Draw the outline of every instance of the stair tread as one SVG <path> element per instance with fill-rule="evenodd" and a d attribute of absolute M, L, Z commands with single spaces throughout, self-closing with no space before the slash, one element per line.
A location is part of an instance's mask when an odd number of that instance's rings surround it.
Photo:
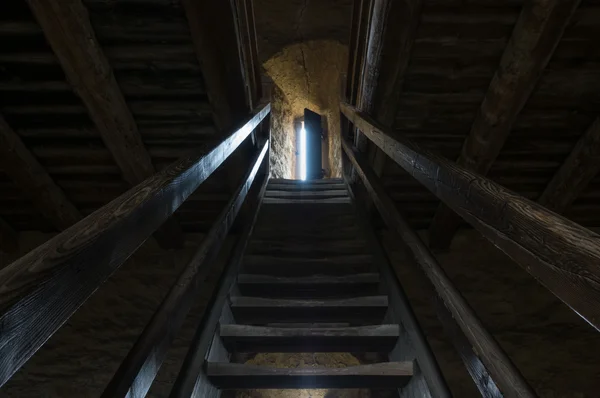
<path fill-rule="evenodd" d="M 290 277 L 266 275 L 254 274 L 238 274 L 238 284 L 247 284 L 258 283 L 262 284 L 266 283 L 275 284 L 287 284 L 291 285 L 300 284 L 345 284 L 368 283 L 379 283 L 379 274 L 375 273 L 364 273 L 362 274 L 358 274 L 343 276 L 317 275 L 298 277 Z"/>
<path fill-rule="evenodd" d="M 343 183 L 343 179 L 339 178 L 309 180 L 285 179 L 279 178 L 270 178 L 268 184 L 288 184 L 301 185 L 318 184 Z"/>
<path fill-rule="evenodd" d="M 266 197 L 263 200 L 263 204 L 269 204 L 273 205 L 282 204 L 327 204 L 331 205 L 338 204 L 350 204 L 351 202 L 350 198 L 348 197 L 321 198 L 317 199 L 310 198 L 287 199 Z"/>
<path fill-rule="evenodd" d="M 340 308 L 347 307 L 387 307 L 388 303 L 388 297 L 384 295 L 370 296 L 339 299 L 284 299 L 238 296 L 234 296 L 230 297 L 232 308 L 255 307 L 266 307 L 305 308 L 328 307 Z"/>
<path fill-rule="evenodd" d="M 407 361 L 405 362 L 392 362 L 362 365 L 339 368 L 309 367 L 303 368 L 274 368 L 254 365 L 218 362 L 208 362 L 206 368 L 207 375 L 217 387 L 230 389 L 253 388 L 259 389 L 264 388 L 396 388 L 406 385 L 413 373 L 413 362 Z"/>
<path fill-rule="evenodd" d="M 258 255 L 251 254 L 244 257 L 242 263 L 242 272 L 249 274 L 259 274 L 266 275 L 295 277 L 317 275 L 342 275 L 351 274 L 368 273 L 374 270 L 374 258 L 369 254 L 345 256 L 333 256 L 317 258 L 304 258 L 277 256 Z"/>
<path fill-rule="evenodd" d="M 268 183 L 267 189 L 271 190 L 290 191 L 313 191 L 337 189 L 342 189 L 347 190 L 346 185 L 343 183 L 319 184 L 288 184 L 272 183 Z"/>
<path fill-rule="evenodd" d="M 265 193 L 265 197 L 284 198 L 316 198 L 339 197 L 349 197 L 347 190 L 343 189 L 321 190 L 316 191 L 306 190 L 289 191 L 281 190 L 267 189 Z"/>
<path fill-rule="evenodd" d="M 400 333 L 399 325 L 393 324 L 387 324 L 366 326 L 350 327 L 322 327 L 294 328 L 272 327 L 232 324 L 220 325 L 220 335 L 222 338 L 241 337 L 246 337 L 250 338 L 257 337 L 263 338 L 267 337 L 271 338 L 282 337 L 328 337 L 332 338 L 339 337 L 380 337 L 384 336 L 391 337 L 398 337 Z"/>

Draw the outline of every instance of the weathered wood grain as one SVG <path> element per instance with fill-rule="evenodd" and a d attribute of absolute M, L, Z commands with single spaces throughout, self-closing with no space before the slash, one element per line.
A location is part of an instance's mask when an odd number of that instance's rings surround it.
<path fill-rule="evenodd" d="M 380 323 L 389 303 L 387 296 L 374 296 L 356 297 L 341 299 L 277 299 L 254 297 L 230 297 L 232 311 L 237 322 L 247 324 L 265 324 L 275 322 L 347 322 L 353 324 L 369 324 Z"/>
<path fill-rule="evenodd" d="M 219 321 L 233 322 L 233 318 L 228 306 L 227 298 L 235 283 L 243 255 L 246 250 L 256 222 L 258 213 L 268 180 L 268 160 L 267 162 L 267 171 L 261 187 L 258 191 L 257 195 L 251 202 L 252 210 L 248 212 L 246 222 L 225 269 L 213 296 L 210 301 L 200 324 L 197 328 L 179 373 L 169 396 L 173 398 L 193 397 L 203 398 L 213 394 L 218 395 L 217 389 L 208 380 L 204 366 L 206 356 L 212 341 Z"/>
<path fill-rule="evenodd" d="M 537 202 L 558 213 L 563 213 L 582 192 L 596 175 L 600 169 L 600 119 L 596 119 L 578 141 L 573 149 L 560 168 L 555 174 L 544 190 Z"/>
<path fill-rule="evenodd" d="M 587 229 L 564 218 L 539 205 L 512 192 L 484 177 L 419 147 L 396 132 L 392 134 L 387 129 L 347 104 L 341 104 L 341 111 L 377 145 L 401 167 L 479 231 L 538 280 L 560 299 L 596 328 L 600 328 L 600 236 Z"/>
<path fill-rule="evenodd" d="M 450 398 L 451 394 L 437 361 L 415 315 L 411 305 L 405 293 L 401 283 L 380 243 L 366 210 L 366 202 L 362 196 L 356 197 L 357 184 L 349 185 L 349 191 L 355 202 L 355 214 L 365 236 L 369 243 L 379 268 L 383 288 L 388 292 L 389 307 L 383 322 L 401 325 L 401 332 L 396 345 L 388 355 L 390 361 L 414 361 L 417 371 L 405 387 L 399 390 L 399 397 L 407 397 Z M 348 181 L 351 179 L 346 175 Z"/>
<path fill-rule="evenodd" d="M 527 0 L 524 5 L 509 42 L 505 49 L 499 66 L 492 80 L 457 161 L 459 165 L 483 175 L 487 174 L 502 148 L 518 115 L 536 86 L 538 80 L 554 52 L 571 17 L 579 5 L 580 0 Z M 446 206 L 441 204 L 430 227 L 430 246 L 439 249 L 447 248 L 462 220 Z"/>
<path fill-rule="evenodd" d="M 111 67 L 97 40 L 86 9 L 81 0 L 69 0 L 58 2 L 47 0 L 26 0 L 41 27 L 75 93 L 80 97 L 102 138 L 120 169 L 124 179 L 132 185 L 137 185 L 154 174 L 155 170 L 150 157 L 141 139 L 137 125 L 112 71 Z M 168 248 L 181 246 L 183 239 L 182 231 L 176 221 L 171 219 L 166 221 L 157 233 L 156 237 L 160 244 Z"/>
<path fill-rule="evenodd" d="M 365 352 L 388 352 L 393 348 L 399 335 L 399 325 L 381 325 L 354 327 L 326 328 L 282 328 L 240 325 L 220 325 L 220 336 L 230 352 Z"/>
<path fill-rule="evenodd" d="M 59 230 L 63 230 L 78 222 L 83 218 L 80 212 L 69 200 L 63 191 L 54 181 L 39 162 L 35 156 L 29 151 L 20 138 L 12 129 L 0 114 L 0 167 L 31 200 L 45 217 Z"/>
<path fill-rule="evenodd" d="M 394 203 L 386 193 L 380 180 L 356 148 L 351 148 L 345 139 L 342 148 L 353 164 L 381 217 L 395 236 L 407 246 L 417 263 L 424 272 L 434 287 L 441 301 L 438 311 L 439 316 L 479 390 L 486 397 L 536 397 L 535 393 L 493 337 L 485 328 L 477 316 L 447 276 L 431 252 L 397 209 Z M 498 388 L 502 391 L 500 395 Z"/>
<path fill-rule="evenodd" d="M 202 70 L 207 94 L 214 111 L 214 120 L 219 130 L 226 130 L 243 117 L 247 108 L 245 85 L 240 59 L 237 29 L 231 2 L 216 0 L 181 0 L 187 18 L 195 53 Z"/>
<path fill-rule="evenodd" d="M 140 398 L 145 396 L 148 391 L 166 356 L 168 349 L 179 330 L 198 292 L 198 288 L 209 271 L 208 262 L 214 261 L 230 229 L 247 197 L 249 191 L 268 151 L 269 145 L 265 142 L 238 189 L 227 204 L 215 222 L 190 261 L 183 270 L 167 295 L 122 363 L 103 393 L 102 397 L 109 398 L 119 397 Z"/>
<path fill-rule="evenodd" d="M 176 162 L 170 167 L 145 181 L 78 223 L 0 271 L 0 311 L 0 385 L 4 384 L 88 298 L 195 190 L 198 186 L 210 176 L 240 144 L 270 111 L 270 106 L 266 105 L 260 109 L 220 144 L 206 153 L 188 157 Z"/>
<path fill-rule="evenodd" d="M 207 365 L 207 372 L 209 379 L 219 387 L 228 389 L 295 388 L 397 388 L 405 385 L 413 374 L 413 364 L 409 362 L 390 362 L 339 368 L 274 368 L 242 364 L 210 362 Z"/>
<path fill-rule="evenodd" d="M 7 253 L 12 253 L 18 250 L 18 237 L 17 233 L 4 219 L 0 218 L 0 251 L 3 251 Z"/>
<path fill-rule="evenodd" d="M 237 282 L 239 290 L 243 296 L 290 298 L 322 298 L 347 297 L 359 295 L 363 296 L 376 294 L 379 282 L 379 276 L 375 273 L 364 273 L 345 276 L 335 276 L 323 275 L 299 277 L 288 277 L 254 274 L 239 274 Z"/>

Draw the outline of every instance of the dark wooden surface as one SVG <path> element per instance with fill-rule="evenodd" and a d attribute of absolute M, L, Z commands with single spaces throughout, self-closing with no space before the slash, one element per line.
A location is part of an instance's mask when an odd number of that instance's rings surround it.
<path fill-rule="evenodd" d="M 97 39 L 89 18 L 87 10 L 81 0 L 71 0 L 56 2 L 45 0 L 28 0 L 27 2 L 41 27 L 47 40 L 50 45 L 75 93 L 80 97 L 104 142 L 118 166 L 124 179 L 131 185 L 137 185 L 155 173 L 151 158 L 142 141 L 137 125 L 114 75 L 110 65 Z M 155 236 L 161 245 L 168 248 L 181 247 L 183 237 L 180 227 L 175 220 L 171 219 L 166 221 Z M 57 112 L 56 107 L 52 107 L 52 112 Z"/>
<path fill-rule="evenodd" d="M 18 236 L 16 231 L 4 220 L 0 217 L 0 251 L 4 252 L 9 253 L 15 252 L 18 248 Z"/>
<path fill-rule="evenodd" d="M 83 101 L 95 125 L 120 168 L 124 178 L 132 185 L 137 184 L 154 174 L 155 170 L 139 134 L 137 125 L 126 102 L 105 55 L 97 40 L 86 9 L 81 0 L 69 0 L 58 2 L 46 0 L 28 0 L 27 2 L 33 12 L 75 92 Z"/>
<path fill-rule="evenodd" d="M 351 148 L 346 140 L 343 144 L 344 151 L 354 166 L 382 219 L 399 240 L 407 247 L 418 264 L 433 285 L 440 300 L 438 307 L 438 315 L 479 390 L 486 397 L 499 397 L 498 384 L 505 397 L 535 397 L 536 395 L 520 373 L 493 337 L 485 328 L 477 316 L 447 276 L 431 252 L 402 215 L 386 192 L 379 178 L 355 148 Z"/>
<path fill-rule="evenodd" d="M 445 159 L 420 148 L 408 139 L 398 134 L 392 134 L 367 116 L 346 104 L 341 104 L 341 111 L 393 160 L 479 231 L 494 244 L 522 266 L 560 299 L 596 328 L 600 328 L 600 271 L 597 265 L 600 260 L 600 236 L 550 211 L 545 208 L 510 191 L 484 177 Z"/>
<path fill-rule="evenodd" d="M 368 272 L 373 270 L 373 260 L 371 255 L 360 255 L 340 256 L 310 259 L 311 258 L 296 258 L 252 255 L 248 255 L 244 257 L 243 266 L 243 270 L 249 273 L 280 276 L 306 276 L 318 274 L 327 275 L 336 275 L 345 274 L 349 272 Z M 352 233 L 357 234 L 359 230 L 355 229 Z"/>
<path fill-rule="evenodd" d="M 47 219 L 59 230 L 63 230 L 78 222 L 83 218 L 79 211 L 69 200 L 61 188 L 56 184 L 36 158 L 27 148 L 19 137 L 0 114 L 0 167 L 30 199 Z"/>
<path fill-rule="evenodd" d="M 218 146 L 205 154 L 185 158 L 126 193 L 103 208 L 57 236 L 0 271 L 3 293 L 0 299 L 0 348 L 0 385 L 22 366 L 73 313 L 181 204 L 233 151 L 271 110 L 268 105 L 260 109 Z"/>
<path fill-rule="evenodd" d="M 244 110 L 247 109 L 245 85 L 239 55 L 239 49 L 236 31 L 237 29 L 232 7 L 233 3 L 228 1 L 212 0 L 182 0 L 181 2 L 185 11 L 194 47 L 194 51 L 200 63 L 208 97 L 214 110 L 215 123 L 220 130 L 227 130 L 244 115 Z"/>
<path fill-rule="evenodd" d="M 556 0 L 552 1 L 540 0 L 526 0 L 509 42 L 504 51 L 501 61 L 475 119 L 457 162 L 460 165 L 483 175 L 487 174 L 503 147 L 519 113 L 529 98 L 545 68 L 553 54 L 571 17 L 579 5 L 580 0 Z M 442 204 L 437 211 L 430 227 L 430 245 L 435 248 L 447 248 L 462 220 L 446 206 Z"/>
<path fill-rule="evenodd" d="M 144 397 L 148 391 L 165 358 L 172 341 L 176 336 L 198 292 L 198 288 L 210 269 L 207 263 L 215 260 L 225 239 L 243 204 L 258 172 L 268 152 L 269 143 L 265 142 L 248 170 L 237 191 L 232 197 L 192 258 L 180 274 L 177 280 L 126 357 L 103 393 L 102 397 Z"/>
<path fill-rule="evenodd" d="M 220 335 L 230 352 L 389 352 L 394 346 L 399 334 L 399 325 L 384 325 L 338 328 L 280 328 L 240 325 L 220 325 Z"/>
<path fill-rule="evenodd" d="M 254 297 L 231 297 L 231 307 L 235 318 L 238 323 L 262 325 L 269 323 L 278 322 L 347 322 L 351 324 L 371 324 L 380 323 L 387 308 L 388 302 L 386 296 L 368 296 L 343 299 L 314 300 L 308 299 L 274 299 Z"/>
<path fill-rule="evenodd" d="M 354 296 L 359 295 L 369 295 L 376 294 L 379 281 L 379 276 L 375 273 L 368 274 L 360 274 L 337 276 L 329 276 L 321 275 L 302 277 L 280 277 L 268 275 L 242 274 L 238 275 L 238 287 L 243 295 L 248 296 L 271 297 L 282 297 L 291 298 L 310 297 L 317 298 Z"/>
<path fill-rule="evenodd" d="M 389 302 L 388 310 L 384 319 L 384 323 L 395 323 L 401 325 L 401 332 L 396 345 L 388 355 L 390 361 L 414 361 L 416 370 L 410 381 L 399 392 L 400 397 L 441 397 L 450 398 L 451 394 L 437 361 L 415 315 L 401 282 L 396 275 L 368 217 L 366 201 L 363 195 L 357 196 L 358 190 L 357 184 L 348 185 L 349 191 L 354 199 L 356 216 L 364 235 L 368 241 L 378 264 L 383 288 L 388 292 Z"/>
<path fill-rule="evenodd" d="M 211 381 L 222 388 L 236 389 L 251 388 L 255 389 L 266 388 L 395 388 L 405 385 L 413 373 L 413 366 L 411 362 L 400 362 L 382 363 L 339 368 L 273 368 L 241 364 L 212 362 L 207 364 L 207 373 Z"/>
<path fill-rule="evenodd" d="M 248 203 L 253 207 L 248 213 L 244 228 L 234 248 L 233 252 L 220 280 L 214 295 L 208 305 L 202 320 L 195 333 L 170 395 L 171 398 L 219 396 L 220 393 L 206 377 L 204 366 L 205 358 L 215 334 L 219 320 L 231 322 L 232 318 L 227 301 L 227 297 L 235 284 L 235 280 L 239 270 L 242 258 L 248 244 L 255 225 L 262 199 L 268 180 L 268 172 L 267 172 L 256 197 Z"/>
<path fill-rule="evenodd" d="M 583 191 L 600 170 L 600 119 L 596 119 L 594 122 L 577 142 L 574 148 L 550 181 L 537 201 L 542 205 L 558 213 L 562 214 Z"/>

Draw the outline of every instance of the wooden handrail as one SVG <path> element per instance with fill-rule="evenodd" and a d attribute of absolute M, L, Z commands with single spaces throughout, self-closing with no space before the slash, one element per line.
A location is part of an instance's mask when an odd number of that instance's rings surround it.
<path fill-rule="evenodd" d="M 269 145 L 266 141 L 255 159 L 251 168 L 246 174 L 241 184 L 209 231 L 190 261 L 182 271 L 169 292 L 122 363 L 102 395 L 103 398 L 129 397 L 129 398 L 144 397 L 149 389 L 165 357 L 172 341 L 179 330 L 194 300 L 197 296 L 199 286 L 209 270 L 207 264 L 214 261 L 227 234 L 245 200 L 247 195 L 268 151 Z"/>
<path fill-rule="evenodd" d="M 600 235 L 593 232 L 495 183 L 444 158 L 421 148 L 400 134 L 382 126 L 367 115 L 342 102 L 339 108 L 346 117 L 393 160 L 440 199 L 543 284 L 554 294 L 594 327 L 600 330 Z"/>
<path fill-rule="evenodd" d="M 387 194 L 380 180 L 358 151 L 343 138 L 342 147 L 361 179 L 375 206 L 379 210 L 381 217 L 389 228 L 410 250 L 416 261 L 433 285 L 442 303 L 438 308 L 444 328 L 460 334 L 456 336 L 452 335 L 456 348 L 465 363 L 467 369 L 482 395 L 486 397 L 535 397 L 536 395 L 517 369 L 492 336 L 486 330 L 477 316 L 447 276 L 431 252 L 397 209 L 393 201 Z M 466 339 L 470 343 L 462 346 L 455 343 Z M 454 322 L 459 327 L 456 331 Z"/>
<path fill-rule="evenodd" d="M 233 152 L 271 111 L 268 103 L 258 109 L 242 124 L 218 145 L 205 153 L 184 158 L 174 163 L 166 169 L 138 185 L 92 214 L 0 271 L 0 387 L 56 332 L 56 331 L 119 266 L 182 204 Z"/>

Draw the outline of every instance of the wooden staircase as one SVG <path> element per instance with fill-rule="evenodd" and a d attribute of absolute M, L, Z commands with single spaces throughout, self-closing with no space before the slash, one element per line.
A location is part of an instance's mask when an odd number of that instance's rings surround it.
<path fill-rule="evenodd" d="M 255 225 L 241 262 L 236 280 L 232 286 L 205 362 L 204 371 L 210 383 L 220 389 L 343 388 L 376 388 L 399 389 L 410 383 L 415 371 L 415 347 L 408 351 L 409 357 L 398 353 L 399 347 L 406 343 L 404 327 L 397 322 L 397 310 L 388 296 L 389 284 L 382 283 L 378 254 L 360 226 L 346 185 L 339 179 L 304 182 L 293 180 L 272 179 L 268 183 Z M 237 363 L 235 358 L 248 358 L 247 353 L 282 353 L 346 352 L 359 356 L 363 353 L 376 353 L 379 362 L 341 368 L 276 368 Z"/>

